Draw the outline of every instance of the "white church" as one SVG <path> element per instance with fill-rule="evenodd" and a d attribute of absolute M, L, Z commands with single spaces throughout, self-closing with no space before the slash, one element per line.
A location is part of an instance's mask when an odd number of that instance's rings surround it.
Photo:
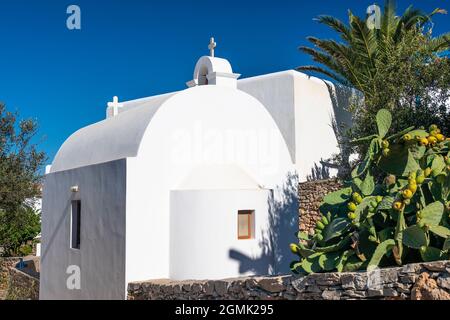
<path fill-rule="evenodd" d="M 343 110 L 349 98 L 330 83 L 292 70 L 238 80 L 241 75 L 234 73 L 228 60 L 214 56 L 215 42 L 211 39 L 209 56 L 202 56 L 195 66 L 192 80 L 188 81 L 185 90 L 120 103 L 116 97 L 107 106 L 105 119 L 81 129 L 70 136 L 60 148 L 45 176 L 43 197 L 40 299 L 126 299 L 127 283 L 155 279 L 219 279 L 242 276 L 288 273 L 292 257 L 288 244 L 294 240 L 298 225 L 297 187 L 299 181 L 304 181 L 315 165 L 338 151 L 337 140 L 331 124 L 333 117 L 348 122 L 350 117 Z"/>

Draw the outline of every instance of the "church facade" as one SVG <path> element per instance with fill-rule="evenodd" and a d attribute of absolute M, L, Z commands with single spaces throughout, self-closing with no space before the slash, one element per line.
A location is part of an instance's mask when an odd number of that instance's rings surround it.
<path fill-rule="evenodd" d="M 218 279 L 249 275 L 289 273 L 289 263 L 292 259 L 288 244 L 293 240 L 298 227 L 297 185 L 306 178 L 315 164 L 337 152 L 337 140 L 331 124 L 333 118 L 348 122 L 348 115 L 342 110 L 349 93 L 340 96 L 333 85 L 294 71 L 287 71 L 240 80 L 227 60 L 215 57 L 211 55 L 201 57 L 195 67 L 193 78 L 182 91 L 120 103 L 116 97 L 107 107 L 106 119 L 81 129 L 68 138 L 61 147 L 46 174 L 43 193 L 40 299 L 125 299 L 127 284 L 134 281 L 164 278 L 177 280 L 194 279 Z"/>

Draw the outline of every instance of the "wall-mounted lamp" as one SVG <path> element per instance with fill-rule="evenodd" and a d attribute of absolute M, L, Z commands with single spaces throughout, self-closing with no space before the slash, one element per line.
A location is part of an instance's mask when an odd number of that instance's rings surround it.
<path fill-rule="evenodd" d="M 70 188 L 71 192 L 78 192 L 79 190 L 79 189 L 78 185 L 74 185 L 76 186 L 73 186 Z"/>

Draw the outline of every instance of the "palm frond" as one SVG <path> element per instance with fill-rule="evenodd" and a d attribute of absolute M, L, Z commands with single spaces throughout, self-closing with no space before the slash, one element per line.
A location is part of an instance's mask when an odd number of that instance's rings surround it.
<path fill-rule="evenodd" d="M 355 60 L 355 51 L 351 49 L 351 47 L 338 43 L 333 40 L 323 40 L 313 37 L 306 38 L 317 47 L 324 51 L 333 56 L 338 57 L 343 59 L 349 63 L 353 64 Z"/>
<path fill-rule="evenodd" d="M 312 57 L 314 61 L 324 65 L 329 69 L 333 71 L 334 73 L 347 78 L 351 78 L 351 74 L 349 74 L 348 69 L 352 67 L 345 64 L 338 60 L 333 56 L 317 50 L 307 47 L 301 47 L 300 50 L 308 54 Z"/>
<path fill-rule="evenodd" d="M 430 40 L 430 44 L 428 49 L 432 51 L 433 52 L 438 52 L 445 51 L 450 49 L 450 32 L 447 33 L 442 35 L 441 35 Z"/>
<path fill-rule="evenodd" d="M 343 22 L 338 19 L 331 16 L 326 15 L 322 15 L 318 17 L 315 20 L 330 27 L 334 30 L 339 33 L 342 39 L 348 42 L 350 42 L 352 36 L 350 28 L 343 23 Z"/>
<path fill-rule="evenodd" d="M 396 9 L 395 0 L 386 0 L 385 2 L 383 14 L 381 18 L 381 34 L 388 38 L 392 37 L 392 35 L 395 29 L 395 27 L 399 18 L 397 17 L 396 16 Z"/>
<path fill-rule="evenodd" d="M 295 70 L 300 71 L 310 71 L 319 73 L 323 75 L 325 75 L 346 86 L 353 86 L 350 82 L 334 73 L 327 70 L 318 66 L 311 65 L 308 65 L 304 66 L 300 66 L 295 69 Z"/>
<path fill-rule="evenodd" d="M 409 30 L 419 25 L 422 25 L 430 21 L 430 16 L 421 11 L 422 10 L 415 9 L 410 5 L 405 11 L 399 20 L 395 27 L 395 31 L 393 37 L 395 44 L 401 39 L 402 32 L 405 30 Z"/>

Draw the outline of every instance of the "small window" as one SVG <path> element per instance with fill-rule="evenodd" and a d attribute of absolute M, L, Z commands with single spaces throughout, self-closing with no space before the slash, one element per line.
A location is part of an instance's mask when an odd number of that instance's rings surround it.
<path fill-rule="evenodd" d="M 81 239 L 80 235 L 81 217 L 81 201 L 79 200 L 74 200 L 71 204 L 71 248 L 76 249 L 80 249 L 80 245 Z"/>
<path fill-rule="evenodd" d="M 250 239 L 254 238 L 254 227 L 255 211 L 253 210 L 239 210 L 238 213 L 238 239 Z"/>

